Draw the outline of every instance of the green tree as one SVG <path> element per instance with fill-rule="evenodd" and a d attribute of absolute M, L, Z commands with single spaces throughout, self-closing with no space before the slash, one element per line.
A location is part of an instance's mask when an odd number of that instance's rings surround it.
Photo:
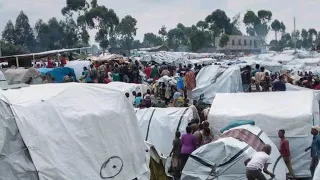
<path fill-rule="evenodd" d="M 63 48 L 63 46 L 61 40 L 64 38 L 63 33 L 62 27 L 60 25 L 57 19 L 55 18 L 51 18 L 48 22 L 48 26 L 50 31 L 49 34 L 50 41 L 49 48 L 50 50 L 55 49 L 59 49 Z"/>
<path fill-rule="evenodd" d="M 199 22 L 195 25 L 202 30 L 200 31 L 205 31 L 203 30 L 208 29 L 209 26 L 207 22 L 205 21 L 198 21 Z"/>
<path fill-rule="evenodd" d="M 272 23 L 271 26 L 272 30 L 275 32 L 275 39 L 277 42 L 277 34 L 281 29 L 281 24 L 279 20 L 275 19 Z"/>
<path fill-rule="evenodd" d="M 20 45 L 27 48 L 30 51 L 32 51 L 34 47 L 35 43 L 34 34 L 33 35 L 33 30 L 30 25 L 28 17 L 25 15 L 23 11 L 21 11 L 16 20 L 15 27 L 15 35 L 16 33 L 15 45 Z"/>
<path fill-rule="evenodd" d="M 213 25 L 220 30 L 220 33 L 226 33 L 226 30 L 229 30 L 230 24 L 230 18 L 226 15 L 225 11 L 218 9 L 211 14 L 207 16 L 205 20 L 210 25 L 208 26 L 213 26 Z M 227 32 L 230 33 L 231 35 L 231 32 Z M 220 35 L 219 33 L 218 35 Z"/>
<path fill-rule="evenodd" d="M 134 40 L 132 44 L 132 48 L 134 49 L 138 49 L 142 47 L 142 45 L 140 41 L 141 40 Z"/>
<path fill-rule="evenodd" d="M 282 21 L 280 24 L 280 31 L 282 34 L 283 35 L 286 31 L 286 27 L 284 23 Z"/>
<path fill-rule="evenodd" d="M 2 33 L 2 40 L 3 40 L 8 43 L 13 44 L 15 42 L 16 38 L 14 26 L 11 20 L 9 20 L 6 25 L 4 31 Z"/>
<path fill-rule="evenodd" d="M 9 56 L 14 55 L 25 54 L 29 52 L 29 50 L 19 45 L 14 45 L 14 44 L 3 41 L 0 41 L 1 45 L 1 48 L 2 56 Z"/>
<path fill-rule="evenodd" d="M 244 14 L 243 22 L 246 26 L 247 34 L 251 36 L 257 35 L 256 34 L 256 32 L 254 27 L 258 25 L 259 24 L 261 24 L 261 22 L 257 15 L 252 11 L 247 11 L 245 15 Z"/>
<path fill-rule="evenodd" d="M 219 44 L 220 47 L 224 47 L 228 44 L 229 40 L 229 36 L 227 34 L 223 34 L 220 39 Z"/>
<path fill-rule="evenodd" d="M 80 41 L 78 45 L 85 46 L 89 46 L 89 42 L 90 36 L 88 32 L 88 28 L 86 23 L 86 19 L 85 15 L 90 7 L 90 5 L 86 0 L 67 0 L 66 3 L 66 7 L 63 8 L 61 12 L 66 18 L 65 23 L 69 22 L 73 23 L 70 25 L 74 26 L 74 20 L 72 19 L 73 13 L 74 12 L 76 12 L 78 16 L 76 26 L 77 24 L 77 28 L 74 30 L 77 31 L 79 41 Z M 91 0 L 91 5 L 93 8 L 97 7 L 97 0 Z M 72 39 L 75 39 L 73 35 Z"/>
<path fill-rule="evenodd" d="M 36 37 L 37 47 L 37 52 L 50 50 L 50 46 L 49 48 L 51 42 L 50 37 L 50 29 L 47 23 L 46 23 L 41 19 L 39 19 L 36 23 L 34 28 Z"/>
<path fill-rule="evenodd" d="M 176 50 L 177 49 L 179 45 L 184 45 L 190 47 L 190 39 L 189 39 L 187 27 L 186 28 L 183 24 L 179 23 L 176 27 L 168 31 L 167 40 L 169 48 Z"/>
<path fill-rule="evenodd" d="M 313 28 L 312 28 L 308 30 L 309 37 L 308 38 L 308 43 L 309 47 L 313 46 L 314 43 L 316 39 L 317 35 L 317 31 Z"/>
<path fill-rule="evenodd" d="M 289 33 L 285 33 L 281 38 L 280 43 L 279 41 L 280 47 L 284 48 L 287 47 L 293 47 L 293 43 L 291 35 Z"/>
<path fill-rule="evenodd" d="M 60 38 L 59 42 L 63 48 L 71 48 L 87 46 L 89 45 L 88 40 L 89 42 L 89 34 L 86 34 L 84 33 L 80 30 L 79 29 L 76 22 L 71 18 L 66 18 L 66 20 L 65 21 L 61 21 L 59 22 L 60 30 Z M 88 33 L 87 31 L 84 32 Z"/>
<path fill-rule="evenodd" d="M 191 50 L 194 52 L 202 48 L 203 47 L 204 47 L 206 41 L 206 37 L 204 32 L 203 31 L 199 31 L 197 28 L 196 30 L 192 30 L 191 34 L 190 35 Z"/>
<path fill-rule="evenodd" d="M 242 31 L 241 33 L 239 26 L 240 26 L 240 13 L 238 14 L 232 18 L 232 20 L 230 24 L 231 34 L 232 35 L 242 35 Z"/>
<path fill-rule="evenodd" d="M 132 49 L 132 45 L 134 40 L 134 38 L 136 35 L 137 27 L 136 29 L 137 21 L 137 20 L 129 15 L 128 15 L 124 17 L 119 24 L 116 29 L 117 33 L 118 34 L 119 34 L 122 44 L 122 47 L 127 48 L 125 49 L 130 50 Z"/>
<path fill-rule="evenodd" d="M 167 34 L 168 34 L 166 26 L 162 26 L 160 30 L 159 29 L 158 33 L 162 38 L 163 41 L 165 41 Z"/>
<path fill-rule="evenodd" d="M 104 6 L 99 6 L 97 3 L 96 6 L 91 8 L 87 10 L 86 11 L 84 15 L 81 19 L 80 22 L 86 25 L 88 28 L 93 29 L 97 29 L 98 31 L 96 34 L 95 39 L 103 50 L 104 51 L 108 48 L 109 44 L 109 38 L 113 37 L 115 32 L 115 28 L 119 23 L 119 19 L 116 14 L 112 9 L 109 9 Z"/>
<path fill-rule="evenodd" d="M 267 10 L 262 10 L 258 11 L 258 18 L 261 20 L 262 24 L 265 24 L 271 21 L 272 17 L 272 12 Z"/>
<path fill-rule="evenodd" d="M 309 40 L 308 39 L 309 35 L 308 31 L 306 29 L 302 29 L 301 33 L 302 41 L 302 47 L 307 48 L 309 48 L 309 42 L 308 44 Z"/>
<path fill-rule="evenodd" d="M 151 33 L 147 33 L 145 34 L 144 35 L 143 44 L 147 47 L 159 46 L 163 44 L 163 42 L 162 38 L 156 35 L 156 34 Z"/>

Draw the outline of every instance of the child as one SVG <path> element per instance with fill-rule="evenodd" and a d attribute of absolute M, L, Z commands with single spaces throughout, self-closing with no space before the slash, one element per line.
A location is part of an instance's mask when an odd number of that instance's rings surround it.
<path fill-rule="evenodd" d="M 180 161 L 181 146 L 181 142 L 180 138 L 181 134 L 180 132 L 176 132 L 175 135 L 175 139 L 173 141 L 173 148 L 170 154 L 170 156 L 172 156 L 171 166 L 173 171 L 176 172 L 180 171 L 181 162 Z"/>

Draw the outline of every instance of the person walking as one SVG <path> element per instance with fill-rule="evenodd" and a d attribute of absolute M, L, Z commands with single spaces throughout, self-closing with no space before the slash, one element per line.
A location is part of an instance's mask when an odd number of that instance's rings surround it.
<path fill-rule="evenodd" d="M 286 164 L 289 171 L 289 174 L 295 179 L 296 179 L 295 174 L 292 167 L 291 162 L 291 155 L 289 146 L 289 142 L 286 138 L 285 135 L 285 130 L 282 129 L 278 131 L 278 135 L 280 139 L 280 147 L 279 151 L 285 163 Z"/>
<path fill-rule="evenodd" d="M 251 92 L 251 68 L 248 64 L 242 72 L 241 71 L 242 85 L 245 93 L 246 92 Z"/>
<path fill-rule="evenodd" d="M 175 135 L 175 139 L 173 141 L 173 146 L 172 150 L 170 154 L 170 156 L 172 156 L 171 166 L 173 171 L 176 172 L 181 170 L 180 168 L 181 162 L 180 158 L 181 150 L 181 142 L 180 138 L 181 134 L 180 132 L 176 132 Z"/>
<path fill-rule="evenodd" d="M 195 136 L 192 133 L 192 128 L 189 126 L 185 128 L 187 133 L 182 136 L 181 141 L 181 168 L 183 169 L 188 159 L 191 154 L 196 148 L 197 144 Z"/>
<path fill-rule="evenodd" d="M 318 126 L 312 126 L 311 131 L 312 136 L 313 134 L 313 140 L 311 146 L 306 149 L 305 150 L 306 153 L 310 148 L 311 150 L 311 156 L 312 160 L 310 165 L 310 169 L 312 177 L 314 177 L 314 173 L 319 161 L 320 155 L 320 135 L 319 137 L 320 127 Z"/>
<path fill-rule="evenodd" d="M 190 66 L 189 66 L 187 70 L 187 73 L 185 75 L 186 89 L 187 93 L 185 94 L 187 94 L 187 98 L 192 105 L 193 103 L 193 99 L 192 90 L 195 89 L 196 85 L 196 81 L 194 72 L 192 72 Z"/>

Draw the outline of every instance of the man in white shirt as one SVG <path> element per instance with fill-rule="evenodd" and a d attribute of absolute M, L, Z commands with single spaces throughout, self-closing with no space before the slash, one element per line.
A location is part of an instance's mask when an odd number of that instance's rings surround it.
<path fill-rule="evenodd" d="M 270 158 L 271 150 L 271 146 L 267 144 L 265 144 L 261 152 L 258 152 L 254 153 L 252 157 L 248 159 L 244 162 L 246 166 L 246 175 L 248 180 L 267 180 L 263 174 L 262 171 L 267 174 L 274 178 L 275 176 L 274 174 L 268 171 L 268 165 L 271 164 L 271 156 Z"/>

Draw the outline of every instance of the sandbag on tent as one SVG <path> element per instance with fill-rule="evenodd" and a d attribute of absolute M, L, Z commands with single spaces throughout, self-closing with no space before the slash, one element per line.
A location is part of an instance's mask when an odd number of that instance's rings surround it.
<path fill-rule="evenodd" d="M 288 91 L 286 92 L 256 93 L 233 93 L 217 94 L 213 102 L 208 116 L 208 120 L 218 134 L 220 129 L 225 127 L 231 121 L 242 119 L 249 119 L 255 121 L 256 126 L 260 127 L 270 138 L 276 145 L 280 145 L 278 134 L 278 130 L 283 129 L 286 131 L 286 136 L 290 143 L 293 168 L 297 176 L 302 177 L 306 177 L 310 176 L 310 172 L 309 168 L 310 164 L 310 152 L 303 151 L 310 146 L 312 141 L 312 136 L 310 132 L 311 125 L 319 125 L 319 104 L 312 91 Z"/>
<path fill-rule="evenodd" d="M 84 66 L 85 68 L 86 66 L 89 70 L 91 62 L 89 61 L 76 60 L 74 61 L 68 61 L 66 65 L 64 66 L 67 67 L 74 69 L 75 74 L 78 81 L 81 78 Z"/>
<path fill-rule="evenodd" d="M 196 87 L 193 91 L 193 98 L 195 99 L 199 99 L 203 94 L 203 98 L 202 101 L 207 104 L 211 104 L 213 100 L 216 93 L 232 93 L 243 92 L 242 82 L 240 69 L 239 67 L 231 66 L 227 67 L 215 65 L 210 65 L 212 66 L 205 67 L 201 69 L 196 78 Z"/>
<path fill-rule="evenodd" d="M 38 69 L 39 71 L 42 75 L 46 75 L 48 73 L 54 78 L 57 83 L 62 83 L 64 78 L 64 76 L 71 74 L 74 79 L 77 80 L 76 77 L 74 70 L 72 68 L 64 67 L 59 67 L 57 68 L 40 68 Z"/>
<path fill-rule="evenodd" d="M 170 107 L 172 108 L 156 108 L 140 109 L 136 109 L 136 114 L 140 128 L 141 133 L 144 140 L 154 145 L 154 146 L 163 158 L 167 158 L 172 150 L 172 142 L 175 137 L 175 132 L 178 131 L 184 134 L 189 122 L 197 116 L 193 112 L 191 108 L 176 108 Z"/>
<path fill-rule="evenodd" d="M 145 152 L 146 148 L 143 142 L 135 114 L 131 104 L 126 99 L 122 92 L 111 89 L 104 85 L 95 84 L 73 83 L 66 83 L 64 84 L 49 84 L 34 86 L 13 90 L 1 91 L 0 101 L 11 106 L 6 107 L 8 111 L 12 109 L 18 129 L 30 154 L 37 172 L 39 179 L 56 180 L 93 179 L 135 179 L 148 171 Z M 19 164 L 19 167 L 27 168 L 22 164 Z M 7 165 L 15 165 L 16 162 Z"/>
<path fill-rule="evenodd" d="M 261 151 L 264 144 L 268 144 L 272 146 L 271 159 L 271 163 L 267 169 L 275 174 L 275 180 L 285 180 L 287 168 L 284 162 L 280 156 L 280 154 L 276 146 L 261 129 L 255 126 L 248 125 L 244 125 L 229 130 L 224 133 L 224 137 L 217 139 L 210 143 L 199 148 L 192 153 L 185 166 L 182 173 L 182 180 L 187 180 L 191 179 L 200 180 L 214 179 L 225 180 L 241 180 L 246 179 L 246 169 L 244 163 L 244 161 L 251 157 L 256 151 Z M 235 132 L 242 132 L 241 136 Z M 247 144 L 251 141 L 256 143 Z M 246 141 L 247 137 L 250 141 Z M 264 175 L 267 179 L 268 175 Z"/>
<path fill-rule="evenodd" d="M 129 99 L 132 104 L 134 102 L 134 98 L 132 94 L 133 90 L 134 91 L 138 94 L 140 91 L 142 95 L 147 92 L 148 88 L 148 86 L 143 84 L 126 83 L 122 82 L 112 82 L 106 85 L 110 88 L 121 91 L 124 94 L 128 92 L 130 94 Z"/>
<path fill-rule="evenodd" d="M 18 68 L 10 69 L 12 68 L 5 70 L 4 74 L 9 85 L 26 83 L 31 84 L 42 84 L 43 80 L 41 75 L 39 71 L 37 69 L 33 68 L 26 69 L 22 68 Z"/>

